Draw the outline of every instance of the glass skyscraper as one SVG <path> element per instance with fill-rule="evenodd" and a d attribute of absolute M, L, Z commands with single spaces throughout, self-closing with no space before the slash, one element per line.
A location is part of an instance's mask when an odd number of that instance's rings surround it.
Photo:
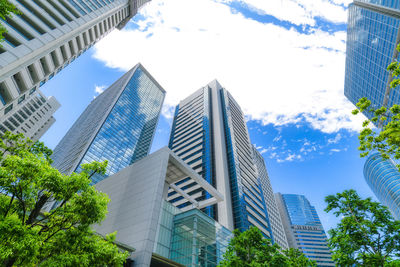
<path fill-rule="evenodd" d="M 85 110 L 56 147 L 53 154 L 54 166 L 62 172 L 68 174 L 74 171 L 80 171 L 80 164 L 108 160 L 106 176 L 98 175 L 92 177 L 93 184 L 119 171 L 138 160 L 148 155 L 165 95 L 165 91 L 145 69 L 142 65 L 138 64 L 125 74 L 100 95 L 95 98 Z"/>
<path fill-rule="evenodd" d="M 305 196 L 293 194 L 283 194 L 277 193 L 275 195 L 288 242 L 290 247 L 299 249 L 310 259 L 316 261 L 318 266 L 336 266 L 332 260 L 331 253 L 328 247 L 326 235 L 314 206 L 312 206 Z"/>
<path fill-rule="evenodd" d="M 391 90 L 389 86 L 392 79 L 391 75 L 387 70 L 387 66 L 393 61 L 398 59 L 398 53 L 396 47 L 400 39 L 400 1 L 384 0 L 366 0 L 362 1 L 355 1 L 349 6 L 347 35 L 346 62 L 344 93 L 347 98 L 355 105 L 361 97 L 367 97 L 372 103 L 372 107 L 377 108 L 384 106 L 390 107 L 394 104 L 400 104 L 400 95 L 399 90 Z M 371 119 L 372 114 L 366 114 L 364 114 Z"/>
<path fill-rule="evenodd" d="M 254 161 L 253 151 L 248 132 L 243 112 L 230 93 L 226 90 L 215 80 L 180 102 L 176 109 L 170 137 L 169 147 L 188 164 L 201 175 L 220 192 L 224 195 L 224 200 L 210 208 L 203 210 L 206 214 L 215 219 L 224 226 L 231 230 L 236 229 L 243 231 L 252 226 L 259 228 L 265 237 L 273 239 L 266 206 L 267 205 Z M 210 198 L 197 184 L 188 178 L 177 183 L 180 188 L 197 200 Z M 168 201 L 180 208 L 184 208 L 191 203 L 181 197 L 171 188 L 168 194 Z"/>
<path fill-rule="evenodd" d="M 67 66 L 115 28 L 122 29 L 133 16 L 137 13 L 138 9 L 151 0 L 50 0 L 46 1 L 38 0 L 7 0 L 14 5 L 21 13 L 17 15 L 8 16 L 0 20 L 1 25 L 8 31 L 4 35 L 4 40 L 0 47 L 0 127 L 15 133 L 20 132 L 35 139 L 39 138 L 39 132 L 33 128 L 43 129 L 42 135 L 55 119 L 51 116 L 55 111 L 56 102 L 52 100 L 52 108 L 47 111 L 45 115 L 46 119 L 36 119 L 38 115 L 31 116 L 25 112 L 37 98 L 42 96 L 38 90 L 41 86 L 50 80 Z"/>
<path fill-rule="evenodd" d="M 364 166 L 364 176 L 368 184 L 379 200 L 386 206 L 387 206 L 392 213 L 395 219 L 400 220 L 400 174 L 397 168 L 391 159 L 387 160 L 383 159 L 379 153 L 373 153 L 367 160 Z"/>
<path fill-rule="evenodd" d="M 389 87 L 392 77 L 387 70 L 387 66 L 392 62 L 399 59 L 399 54 L 396 48 L 400 41 L 400 1 L 396 0 L 359 0 L 353 2 L 349 7 L 347 38 L 345 83 L 344 92 L 346 96 L 352 103 L 356 104 L 360 98 L 365 97 L 371 100 L 373 108 L 378 108 L 382 106 L 390 107 L 394 104 L 400 104 L 400 93 L 399 88 L 393 89 Z M 377 154 L 373 154 L 368 159 L 364 167 L 364 175 L 370 187 L 377 197 L 383 204 L 387 205 L 397 219 L 400 217 L 400 192 L 396 191 L 400 186 L 399 178 L 400 174 L 393 164 L 391 160 L 385 161 Z M 371 119 L 372 114 L 366 114 L 364 114 Z"/>

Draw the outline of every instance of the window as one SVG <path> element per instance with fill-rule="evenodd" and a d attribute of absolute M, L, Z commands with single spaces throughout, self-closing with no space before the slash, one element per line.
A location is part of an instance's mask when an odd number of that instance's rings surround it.
<path fill-rule="evenodd" d="M 11 104 L 7 107 L 6 108 L 4 112 L 4 114 L 6 114 L 13 109 L 13 104 Z"/>
<path fill-rule="evenodd" d="M 25 100 L 25 95 L 22 95 L 18 100 L 18 104 L 19 104 Z"/>

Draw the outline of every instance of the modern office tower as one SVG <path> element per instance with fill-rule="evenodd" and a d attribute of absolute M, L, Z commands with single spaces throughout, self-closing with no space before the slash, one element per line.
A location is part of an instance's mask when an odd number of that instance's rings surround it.
<path fill-rule="evenodd" d="M 389 85 L 392 80 L 390 73 L 387 70 L 388 65 L 395 60 L 398 60 L 398 53 L 396 47 L 400 40 L 400 3 L 399 1 L 355 0 L 349 7 L 347 33 L 346 64 L 344 94 L 355 105 L 361 97 L 367 97 L 372 103 L 372 107 L 377 108 L 384 106 L 390 107 L 394 104 L 400 104 L 400 95 L 399 90 L 391 90 Z M 371 118 L 372 114 L 366 113 L 367 117 Z"/>
<path fill-rule="evenodd" d="M 256 168 L 253 161 L 253 152 L 243 112 L 230 93 L 215 80 L 208 84 L 180 102 L 176 109 L 170 137 L 169 147 L 208 182 L 224 195 L 225 200 L 203 210 L 206 214 L 215 219 L 224 226 L 231 230 L 236 229 L 243 231 L 253 225 L 260 229 L 264 236 L 272 238 L 262 186 L 258 180 Z M 183 191 L 197 200 L 206 199 L 210 197 L 194 182 L 188 178 L 176 184 L 179 190 Z M 191 205 L 189 201 L 179 196 L 176 189 L 170 188 L 168 195 L 168 200 L 179 208 Z"/>
<path fill-rule="evenodd" d="M 17 7 L 21 14 L 10 16 L 0 22 L 7 30 L 0 48 L 0 123 L 14 119 L 10 112 L 30 107 L 26 102 L 41 94 L 36 91 L 42 85 L 108 33 L 116 27 L 120 29 L 136 14 L 138 9 L 149 0 L 30 0 L 8 0 Z"/>
<path fill-rule="evenodd" d="M 106 176 L 98 175 L 92 177 L 93 183 L 96 183 L 104 178 L 117 172 L 138 160 L 148 155 L 165 95 L 165 91 L 145 69 L 141 64 L 137 64 L 101 94 L 94 99 L 77 120 L 56 147 L 52 157 L 54 161 L 53 166 L 63 173 L 69 174 L 75 171 L 80 171 L 80 164 L 108 160 Z"/>
<path fill-rule="evenodd" d="M 395 219 L 400 220 L 400 174 L 397 168 L 394 163 L 391 159 L 387 160 L 383 159 L 380 153 L 373 153 L 367 160 L 364 166 L 364 176 L 368 184 L 374 193 L 381 203 L 388 207 Z"/>
<path fill-rule="evenodd" d="M 285 233 L 279 212 L 274 195 L 263 156 L 259 153 L 257 149 L 253 146 L 253 152 L 255 165 L 257 169 L 258 177 L 259 182 L 263 191 L 266 207 L 271 228 L 274 242 L 278 244 L 282 249 L 287 249 L 289 248 Z"/>
<path fill-rule="evenodd" d="M 307 258 L 316 261 L 318 266 L 336 266 L 332 260 L 331 253 L 327 244 L 327 237 L 314 207 L 309 202 L 305 196 L 301 195 L 276 193 L 275 196 L 289 245 L 289 247 L 298 249 L 304 253 Z"/>
<path fill-rule="evenodd" d="M 0 135 L 8 131 L 15 133 L 23 133 L 25 137 L 27 137 L 35 141 L 39 139 L 55 121 L 53 115 L 60 105 L 57 100 L 53 97 L 46 98 L 39 90 L 36 94 L 27 98 L 18 110 L 13 110 L 8 113 L 8 116 L 3 118 L 0 123 Z"/>

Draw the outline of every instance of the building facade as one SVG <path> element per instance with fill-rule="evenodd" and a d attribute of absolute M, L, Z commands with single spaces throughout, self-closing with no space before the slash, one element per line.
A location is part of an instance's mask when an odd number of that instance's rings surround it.
<path fill-rule="evenodd" d="M 263 190 L 264 198 L 266 203 L 266 207 L 271 228 L 274 242 L 278 244 L 282 249 L 287 249 L 289 248 L 287 240 L 281 219 L 274 195 L 274 193 L 270 181 L 264 159 L 253 144 L 253 152 L 255 165 L 257 169 L 259 183 L 260 183 Z"/>
<path fill-rule="evenodd" d="M 224 226 L 231 230 L 236 229 L 243 231 L 252 226 L 259 228 L 265 237 L 273 239 L 264 197 L 262 186 L 257 176 L 257 171 L 253 159 L 253 152 L 243 112 L 230 93 L 215 80 L 180 102 L 176 109 L 170 137 L 169 147 L 207 181 L 223 194 L 225 200 L 215 205 L 203 210 L 206 214 L 215 219 Z M 197 199 L 209 199 L 208 195 L 204 192 L 189 178 L 176 185 L 181 190 Z M 177 191 L 171 188 L 167 200 L 181 208 L 191 204 L 186 200 L 177 196 Z"/>
<path fill-rule="evenodd" d="M 135 267 L 180 266 L 200 267 L 201 266 L 216 267 L 221 260 L 233 235 L 231 231 L 200 211 L 204 207 L 223 201 L 223 196 L 180 158 L 169 149 L 165 147 L 147 156 L 95 185 L 98 190 L 107 194 L 111 200 L 108 206 L 108 213 L 106 219 L 99 225 L 94 226 L 95 231 L 103 235 L 117 231 L 116 240 L 136 249 L 132 256 Z M 195 200 L 190 196 L 182 192 L 177 192 L 193 204 L 193 205 L 180 208 L 166 201 L 169 185 L 173 186 L 184 178 L 189 177 L 211 196 L 208 200 Z"/>
<path fill-rule="evenodd" d="M 394 163 L 391 159 L 387 160 L 383 159 L 379 153 L 373 153 L 367 160 L 364 166 L 364 176 L 368 184 L 374 193 L 381 203 L 388 207 L 392 213 L 395 219 L 400 220 L 400 174 L 397 168 Z"/>
<path fill-rule="evenodd" d="M 39 90 L 37 93 L 26 96 L 23 101 L 15 100 L 16 104 L 20 104 L 20 108 L 9 111 L 8 116 L 3 118 L 0 123 L 0 135 L 8 131 L 15 133 L 21 133 L 34 141 L 39 140 L 42 135 L 46 132 L 55 121 L 53 114 L 60 106 L 59 102 L 53 97 L 45 97 Z"/>
<path fill-rule="evenodd" d="M 69 174 L 75 171 L 79 172 L 82 164 L 94 161 L 108 161 L 107 171 L 105 175 L 92 176 L 93 183 L 96 183 L 104 178 L 117 172 L 138 160 L 148 155 L 159 117 L 165 94 L 164 90 L 140 63 L 138 64 L 92 101 L 56 147 L 52 156 L 54 161 L 53 166 L 63 173 Z"/>
<path fill-rule="evenodd" d="M 361 97 L 367 97 L 372 103 L 372 108 L 378 108 L 382 106 L 390 107 L 394 104 L 400 104 L 400 95 L 399 90 L 391 90 L 389 85 L 392 80 L 392 76 L 387 70 L 388 65 L 393 61 L 398 59 L 398 52 L 396 48 L 400 40 L 400 1 L 378 0 L 366 0 L 360 1 L 356 0 L 349 6 L 346 48 L 346 63 L 344 93 L 347 98 L 355 105 Z M 369 113 L 364 113 L 367 117 L 371 118 L 373 114 Z"/>
<path fill-rule="evenodd" d="M 22 14 L 10 16 L 0 22 L 7 29 L 0 50 L 0 124 L 13 119 L 13 114 L 25 108 L 29 98 L 34 98 L 39 94 L 38 89 L 99 40 L 115 28 L 121 29 L 137 12 L 138 8 L 150 0 L 71 0 L 9 0 Z"/>
<path fill-rule="evenodd" d="M 327 237 L 321 223 L 315 208 L 310 203 L 305 196 L 301 195 L 276 193 L 275 196 L 287 238 L 289 247 L 298 249 L 304 253 L 307 258 L 316 261 L 318 266 L 336 266 L 332 260 L 331 253 L 327 244 Z"/>

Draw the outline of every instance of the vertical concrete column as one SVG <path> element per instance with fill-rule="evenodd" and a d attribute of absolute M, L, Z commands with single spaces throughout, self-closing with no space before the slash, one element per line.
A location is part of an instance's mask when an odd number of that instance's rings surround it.
<path fill-rule="evenodd" d="M 196 262 L 197 256 L 196 258 L 197 250 L 197 239 L 196 241 L 197 235 L 197 217 L 194 217 L 193 220 L 193 229 L 192 246 L 192 266 L 196 266 L 197 265 Z"/>
<path fill-rule="evenodd" d="M 217 204 L 218 210 L 218 222 L 233 232 L 234 228 L 232 205 L 228 166 L 227 151 L 225 141 L 225 135 L 223 117 L 223 109 L 220 96 L 220 90 L 221 86 L 215 81 L 215 85 L 211 86 L 212 112 L 213 113 L 212 120 L 213 132 L 214 134 L 213 139 L 214 147 L 215 165 L 216 187 L 218 191 L 224 195 L 224 201 L 222 201 Z"/>

